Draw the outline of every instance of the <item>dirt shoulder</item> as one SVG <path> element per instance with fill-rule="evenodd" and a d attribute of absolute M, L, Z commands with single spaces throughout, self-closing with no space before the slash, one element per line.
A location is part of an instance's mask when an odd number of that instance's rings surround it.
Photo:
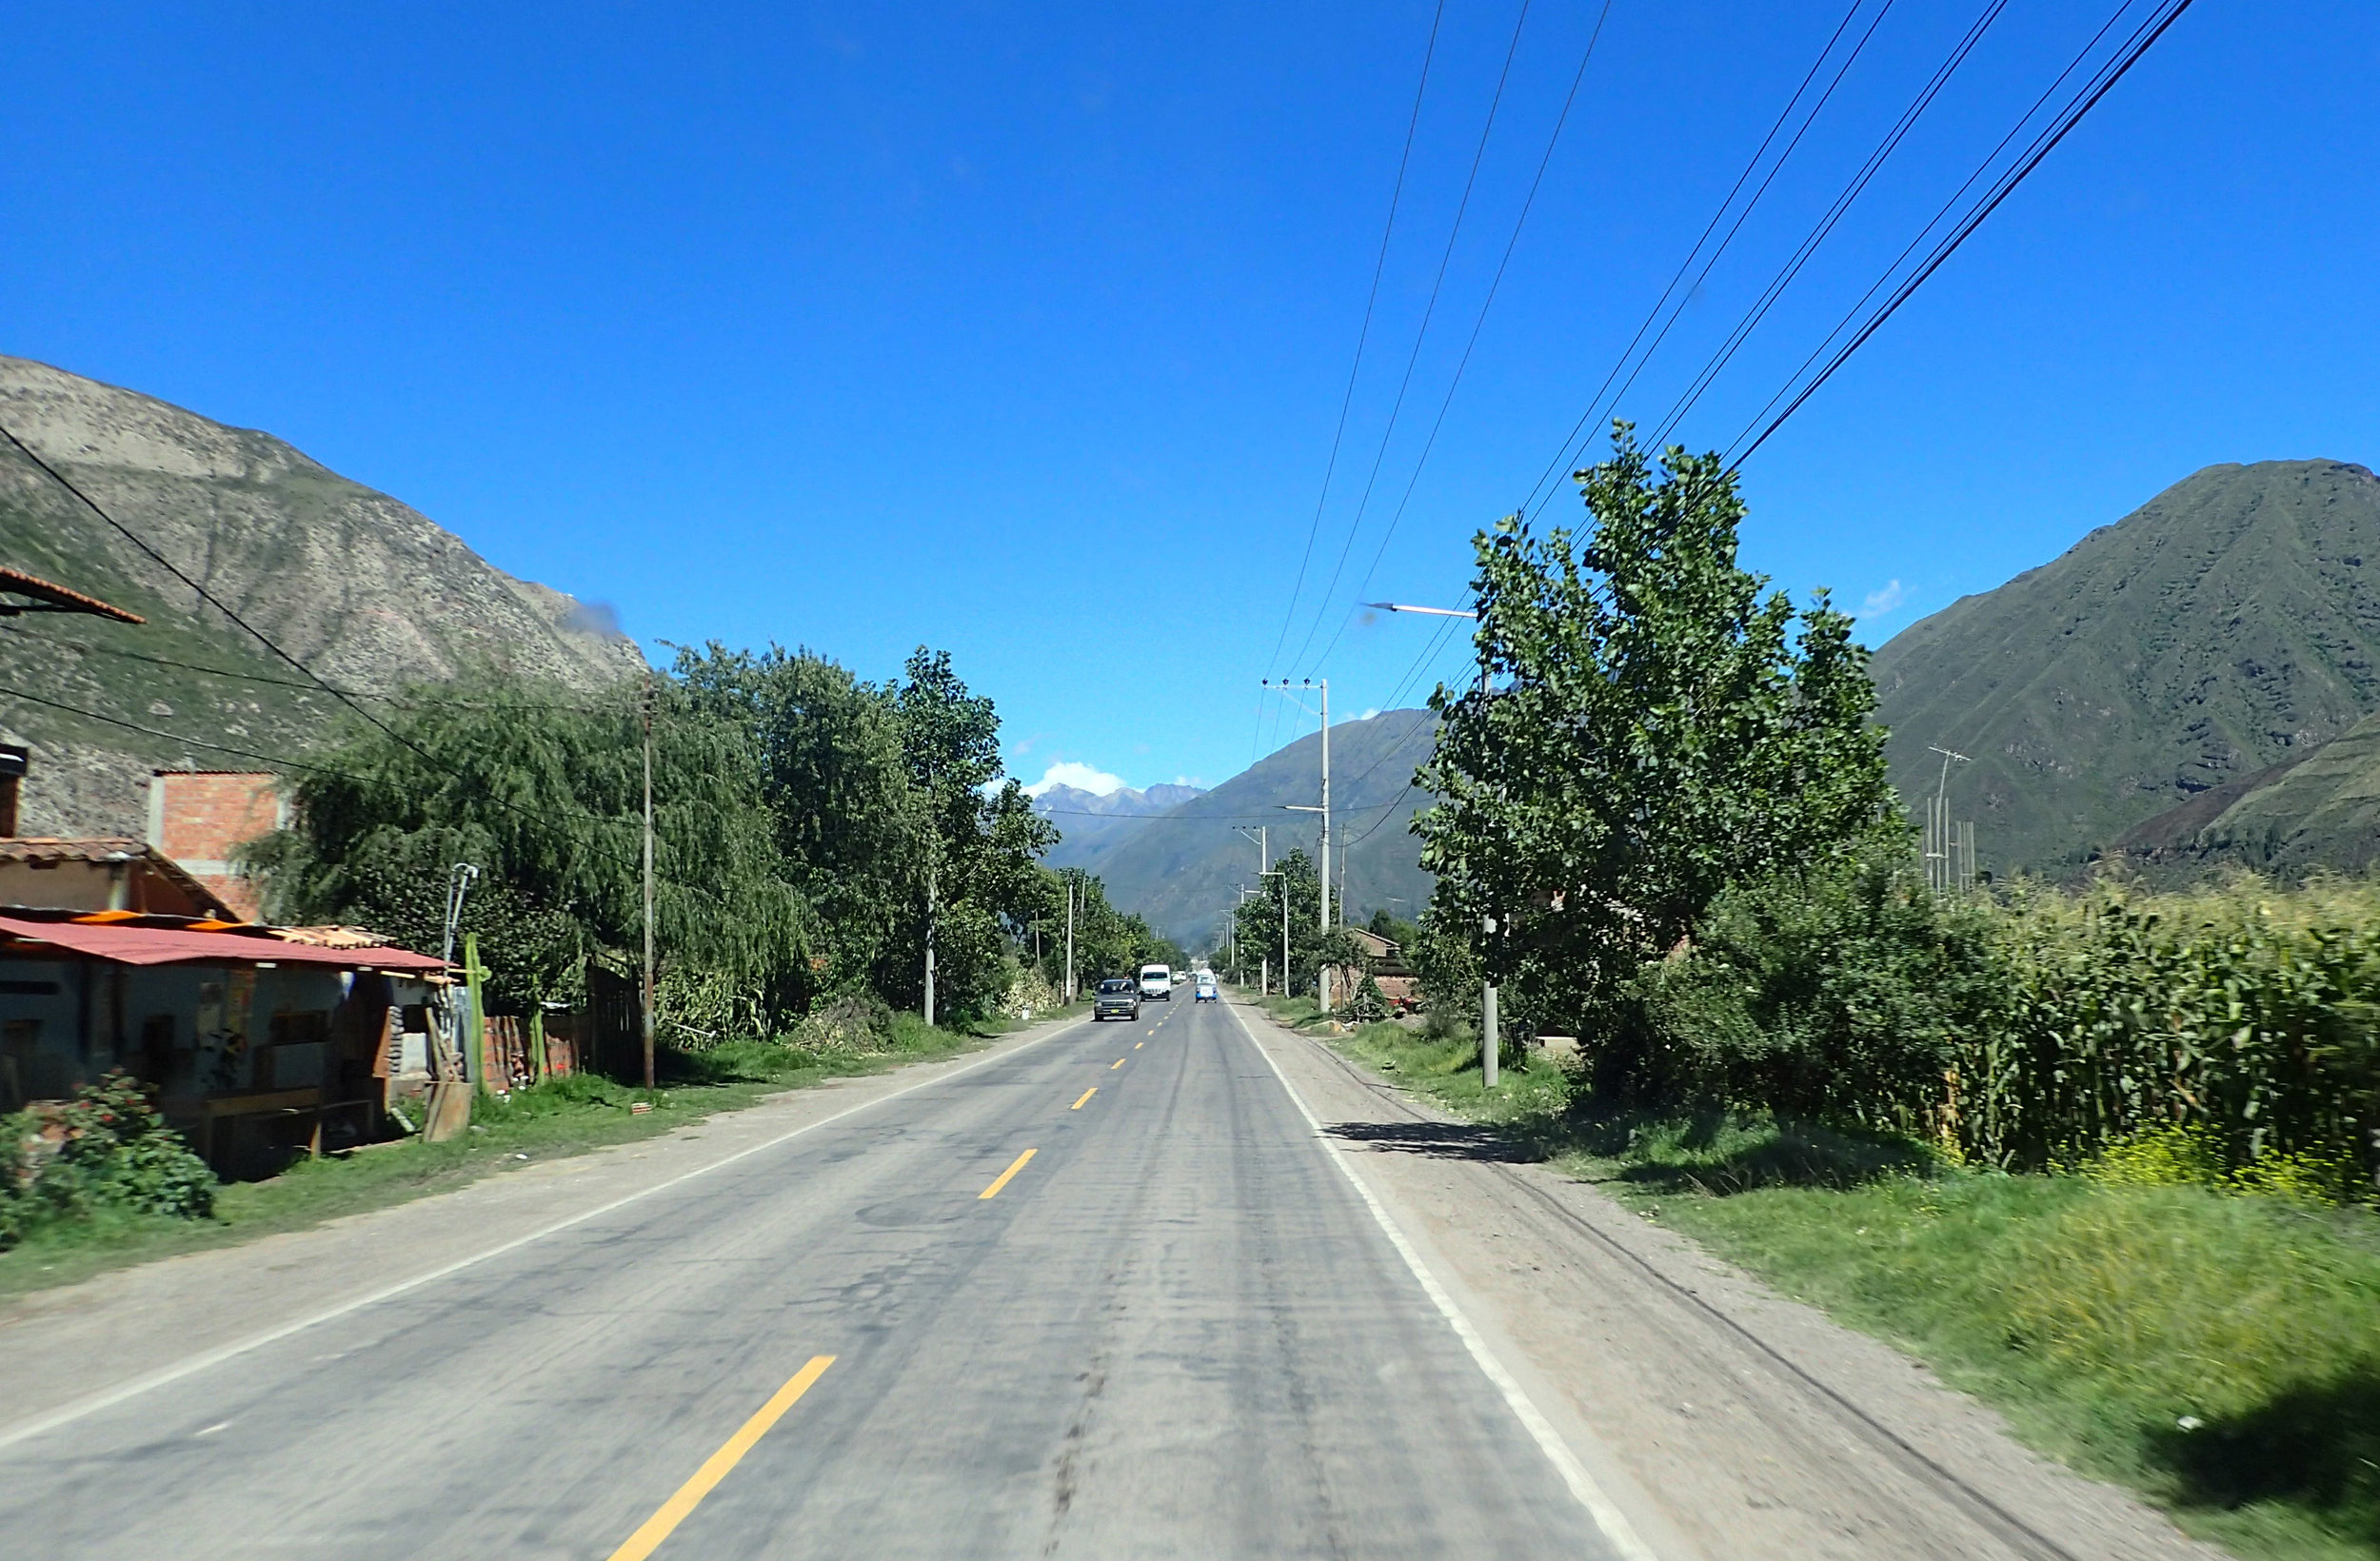
<path fill-rule="evenodd" d="M 2021 1557 L 2034 1560 L 2220 1557 L 2127 1492 L 2080 1477 L 2019 1447 L 1993 1412 L 1950 1390 L 1911 1358 L 1776 1294 L 1675 1233 L 1648 1224 L 1596 1189 L 1523 1160 L 1493 1130 L 1433 1112 L 1322 1046 L 1245 1006 L 1249 1028 L 1500 1354 L 1590 1465 L 1616 1474 L 1615 1499 L 1653 1508 L 1646 1537 L 1668 1561 L 1750 1557 Z"/>
<path fill-rule="evenodd" d="M 0 1400 L 0 1441 L 24 1433 L 69 1405 L 127 1393 L 152 1377 L 423 1282 L 629 1199 L 704 1172 L 880 1099 L 993 1061 L 1081 1021 L 1061 1017 L 955 1057 L 778 1094 L 664 1135 L 556 1159 L 528 1161 L 458 1189 L 222 1248 L 170 1257 L 0 1302 L 0 1354 L 10 1362 L 10 1393 Z"/>

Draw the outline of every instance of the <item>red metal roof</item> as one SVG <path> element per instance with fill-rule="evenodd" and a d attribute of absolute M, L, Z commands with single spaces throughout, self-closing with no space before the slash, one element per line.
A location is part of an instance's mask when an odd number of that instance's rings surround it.
<path fill-rule="evenodd" d="M 323 948 L 226 932 L 204 932 L 103 923 L 38 921 L 0 916 L 0 934 L 128 965 L 155 965 L 174 963 L 279 963 L 434 973 L 446 968 L 438 958 L 387 946 Z"/>
<path fill-rule="evenodd" d="M 30 597 L 55 607 L 73 612 L 86 613 L 134 624 L 146 622 L 142 617 L 94 598 L 12 568 L 0 565 L 0 591 Z"/>

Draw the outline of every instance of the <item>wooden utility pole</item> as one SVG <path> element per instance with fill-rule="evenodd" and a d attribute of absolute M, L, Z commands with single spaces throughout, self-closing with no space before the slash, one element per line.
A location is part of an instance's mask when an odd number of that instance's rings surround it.
<path fill-rule="evenodd" d="M 654 692 L 652 674 L 647 668 L 643 704 L 643 968 L 641 1023 L 644 1084 L 648 1093 L 656 1088 L 655 1049 L 655 942 L 654 924 L 655 896 L 652 781 L 652 721 Z"/>

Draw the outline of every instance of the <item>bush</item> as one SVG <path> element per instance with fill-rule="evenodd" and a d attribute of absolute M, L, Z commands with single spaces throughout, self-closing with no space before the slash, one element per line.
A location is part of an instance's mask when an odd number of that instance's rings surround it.
<path fill-rule="evenodd" d="M 887 1048 L 894 1035 L 893 1010 L 872 992 L 857 990 L 827 999 L 806 1016 L 793 1033 L 792 1044 L 810 1051 L 881 1052 Z"/>
<path fill-rule="evenodd" d="M 165 1124 L 136 1082 L 121 1070 L 111 1070 L 98 1083 L 82 1086 L 72 1100 L 41 1117 L 27 1112 L 0 1119 L 11 1158 L 5 1183 L 0 1181 L 0 1248 L 17 1243 L 30 1229 L 45 1223 L 90 1219 L 105 1210 L 193 1219 L 212 1216 L 215 1182 L 209 1168 Z"/>
<path fill-rule="evenodd" d="M 1775 875 L 1723 891 L 1697 928 L 1694 945 L 1646 969 L 1634 987 L 1643 1028 L 1588 1060 L 1605 1093 L 1636 1097 L 1682 1097 L 1938 1138 L 1956 1137 L 1957 1121 L 1944 1116 L 1947 1079 L 1958 1066 L 1961 1038 L 1993 1023 L 2000 987 L 1990 915 L 1944 901 L 1930 892 L 1904 853 L 1887 848 L 1830 869 Z"/>
<path fill-rule="evenodd" d="M 1394 1009 L 1373 977 L 1367 973 L 1349 1000 L 1338 1010 L 1336 1017 L 1358 1024 L 1383 1021 L 1393 1017 Z"/>

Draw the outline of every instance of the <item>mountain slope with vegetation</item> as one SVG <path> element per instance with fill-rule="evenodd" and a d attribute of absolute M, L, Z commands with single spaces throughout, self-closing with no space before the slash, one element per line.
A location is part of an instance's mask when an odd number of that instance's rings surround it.
<path fill-rule="evenodd" d="M 559 592 L 505 575 L 453 535 L 402 503 L 338 475 L 269 434 L 228 426 L 149 397 L 21 359 L 0 356 L 0 422 L 163 557 L 336 687 L 371 697 L 482 668 L 577 691 L 593 691 L 643 666 L 635 646 L 596 612 Z M 0 562 L 142 614 L 145 625 L 40 614 L 0 622 L 0 683 L 17 694 L 0 701 L 0 735 L 35 748 L 23 828 L 47 834 L 140 834 L 145 773 L 153 766 L 260 767 L 252 755 L 289 756 L 312 742 L 340 703 L 268 650 L 12 448 L 0 445 Z"/>
<path fill-rule="evenodd" d="M 1043 858 L 1052 868 L 1101 873 L 1105 859 L 1119 846 L 1135 836 L 1135 820 L 1168 812 L 1202 794 L 1202 787 L 1161 783 L 1143 789 L 1124 787 L 1103 794 L 1061 784 L 1053 784 L 1034 798 L 1034 812 L 1053 823 L 1061 837 Z"/>
<path fill-rule="evenodd" d="M 1240 886 L 1258 883 L 1258 845 L 1233 829 L 1266 827 L 1275 860 L 1296 848 L 1316 854 L 1319 831 L 1315 814 L 1283 811 L 1290 806 L 1312 806 L 1319 798 L 1320 735 L 1313 733 L 1282 748 L 1231 780 L 1159 816 L 1127 825 L 1098 869 L 1116 906 L 1143 916 L 1156 930 L 1196 950 L 1215 939 Z M 1438 720 L 1428 710 L 1401 709 L 1332 726 L 1334 898 L 1345 851 L 1345 899 L 1358 916 L 1381 906 L 1410 918 L 1428 902 L 1432 880 L 1419 867 L 1419 843 L 1407 827 L 1414 813 L 1432 799 L 1411 783 L 1431 749 Z"/>
<path fill-rule="evenodd" d="M 1882 647 L 1872 662 L 1895 783 L 1911 802 L 1934 790 L 1941 761 L 1929 745 L 1954 747 L 1973 761 L 1953 773 L 1953 814 L 1978 820 L 1978 853 L 1986 868 L 2069 875 L 2131 827 L 2224 785 L 2249 780 L 2342 734 L 2380 704 L 2380 479 L 2359 464 L 2321 460 L 2208 466 L 2122 520 L 2092 533 L 2057 560 L 1915 623 Z"/>

